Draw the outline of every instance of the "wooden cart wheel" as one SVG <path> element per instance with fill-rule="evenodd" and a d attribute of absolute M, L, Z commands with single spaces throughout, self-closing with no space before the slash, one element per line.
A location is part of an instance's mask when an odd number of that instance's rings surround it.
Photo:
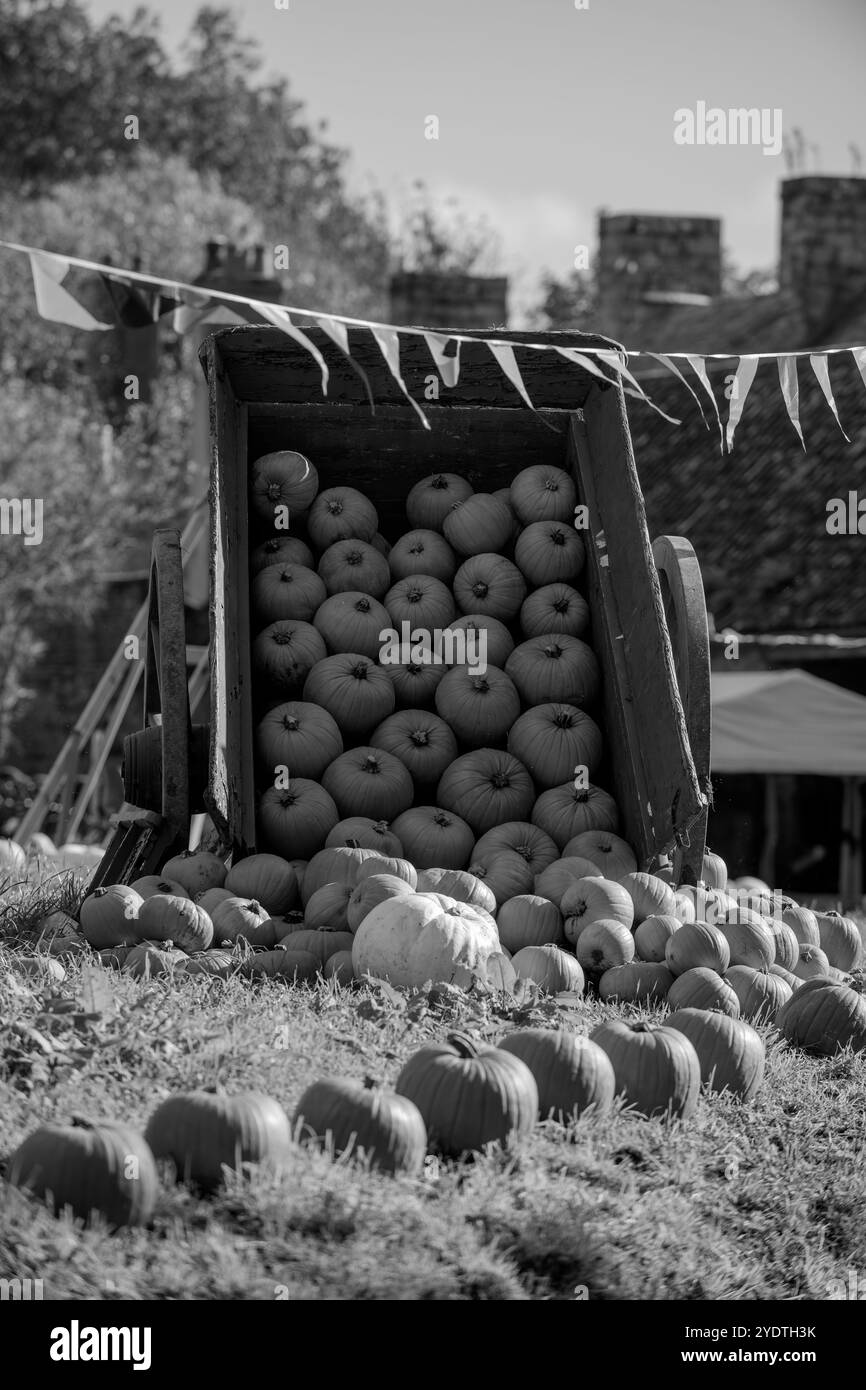
<path fill-rule="evenodd" d="M 699 563 L 689 540 L 676 536 L 660 536 L 653 544 L 653 556 L 658 574 L 673 653 L 676 676 L 684 711 L 693 759 L 700 785 L 711 803 L 710 757 L 711 751 L 711 701 L 709 639 L 705 598 Z M 701 877 L 706 831 L 705 811 L 690 830 L 689 844 L 681 846 L 675 856 L 674 874 L 678 882 L 694 883 Z"/>

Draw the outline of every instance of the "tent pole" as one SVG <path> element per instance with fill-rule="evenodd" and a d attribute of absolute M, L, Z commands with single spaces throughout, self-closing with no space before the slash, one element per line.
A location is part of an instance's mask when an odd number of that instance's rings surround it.
<path fill-rule="evenodd" d="M 766 774 L 765 780 L 764 823 L 764 837 L 759 872 L 762 879 L 772 887 L 775 887 L 776 857 L 779 829 L 777 790 L 777 780 L 774 774 Z"/>

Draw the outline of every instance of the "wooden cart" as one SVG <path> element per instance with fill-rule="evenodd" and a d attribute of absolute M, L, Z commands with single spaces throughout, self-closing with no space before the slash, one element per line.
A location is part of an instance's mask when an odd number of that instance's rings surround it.
<path fill-rule="evenodd" d="M 667 536 L 650 543 L 620 385 L 606 384 L 557 352 L 514 349 L 526 388 L 537 410 L 529 410 L 483 342 L 461 344 L 458 385 L 444 387 L 422 337 L 401 335 L 400 367 L 406 387 L 431 421 L 428 432 L 396 384 L 369 329 L 349 330 L 352 363 L 321 329 L 308 330 L 331 369 L 327 395 L 323 396 L 320 370 L 306 350 L 277 328 L 245 327 L 216 333 L 202 346 L 201 359 L 209 384 L 213 457 L 210 488 L 211 648 L 211 717 L 209 729 L 191 727 L 186 696 L 180 547 L 177 532 L 158 532 L 154 541 L 143 731 L 125 743 L 126 800 L 143 810 L 120 824 L 94 882 L 126 881 L 157 868 L 187 840 L 191 814 L 206 809 L 227 849 L 242 857 L 256 848 L 252 694 L 250 673 L 248 465 L 260 455 L 278 449 L 296 449 L 314 461 L 322 488 L 349 482 L 374 499 L 385 538 L 392 542 L 405 528 L 404 498 L 415 481 L 437 470 L 460 472 L 479 490 L 496 491 L 530 463 L 551 463 L 570 470 L 588 510 L 586 594 L 591 608 L 593 642 L 604 676 L 603 713 L 609 751 L 610 789 L 620 806 L 623 833 L 645 869 L 672 861 L 679 881 L 700 878 L 709 795 L 709 648 L 701 574 L 688 541 Z M 534 335 L 551 348 L 616 347 L 604 339 L 573 333 Z"/>

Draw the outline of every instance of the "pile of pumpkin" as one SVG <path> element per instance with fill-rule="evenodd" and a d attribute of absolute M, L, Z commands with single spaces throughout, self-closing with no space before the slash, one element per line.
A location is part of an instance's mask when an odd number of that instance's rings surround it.
<path fill-rule="evenodd" d="M 251 513 L 263 539 L 251 552 L 250 600 L 259 797 L 259 843 L 280 856 L 307 859 L 330 844 L 375 846 L 369 835 L 358 835 L 357 819 L 391 822 L 378 847 L 422 867 L 467 868 L 490 884 L 498 900 L 530 889 L 537 869 L 582 830 L 617 828 L 617 809 L 609 794 L 591 783 L 602 763 L 602 734 L 592 714 L 600 691 L 600 668 L 587 638 L 590 618 L 587 602 L 575 586 L 585 566 L 585 544 L 575 524 L 576 490 L 570 474 L 556 467 L 530 466 L 498 493 L 477 493 L 457 474 L 436 474 L 415 484 L 405 502 L 409 530 L 390 546 L 380 535 L 377 507 L 353 487 L 319 488 L 315 467 L 299 453 L 284 451 L 260 457 L 251 467 Z M 486 643 L 486 671 L 461 648 L 466 640 Z M 534 829 L 515 843 L 496 828 L 527 821 Z M 418 639 L 396 652 L 382 633 L 418 633 Z M 290 534 L 273 532 L 288 519 Z"/>

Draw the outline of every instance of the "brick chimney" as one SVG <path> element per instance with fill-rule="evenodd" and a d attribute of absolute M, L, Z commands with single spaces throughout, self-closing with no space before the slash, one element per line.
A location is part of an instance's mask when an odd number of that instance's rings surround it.
<path fill-rule="evenodd" d="M 636 347 L 645 325 L 658 317 L 660 302 L 701 303 L 722 293 L 721 219 L 671 215 L 599 214 L 598 305 L 597 330 Z"/>
<path fill-rule="evenodd" d="M 457 273 L 417 272 L 400 271 L 393 274 L 389 280 L 390 321 L 397 325 L 460 329 L 507 328 L 508 277 L 488 277 Z"/>
<path fill-rule="evenodd" d="M 779 272 L 780 288 L 795 296 L 799 303 L 811 340 L 816 343 L 829 332 L 840 315 L 866 293 L 866 177 L 807 175 L 787 179 L 781 183 L 781 239 Z"/>

